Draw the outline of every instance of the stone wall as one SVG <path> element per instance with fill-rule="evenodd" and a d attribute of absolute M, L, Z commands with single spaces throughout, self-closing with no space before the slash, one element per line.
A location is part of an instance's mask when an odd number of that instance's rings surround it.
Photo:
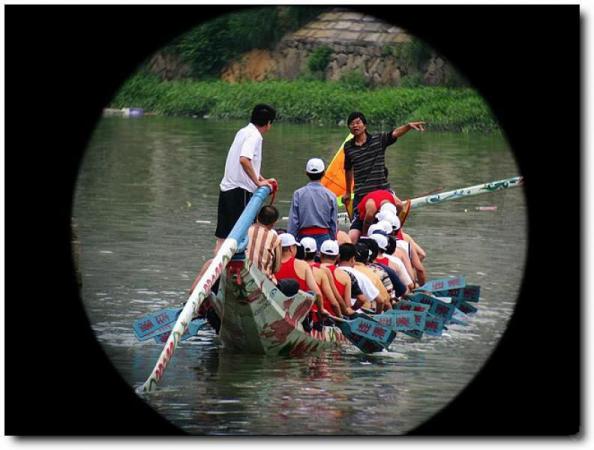
<path fill-rule="evenodd" d="M 315 49 L 325 45 L 332 50 L 329 63 L 323 75 L 324 80 L 338 80 L 346 74 L 355 72 L 362 75 L 370 85 L 400 85 L 402 77 L 412 73 L 413 68 L 407 66 L 407 62 L 397 58 L 395 50 L 400 46 L 410 44 L 413 38 L 402 29 L 362 13 L 340 10 L 334 10 L 322 14 L 295 32 L 284 37 L 273 51 L 260 50 L 249 52 L 230 64 L 222 71 L 221 79 L 231 82 L 247 80 L 282 79 L 294 79 L 308 73 L 308 61 Z M 446 61 L 436 55 L 432 56 L 420 69 L 420 76 L 425 84 L 435 85 L 449 81 L 451 69 Z"/>

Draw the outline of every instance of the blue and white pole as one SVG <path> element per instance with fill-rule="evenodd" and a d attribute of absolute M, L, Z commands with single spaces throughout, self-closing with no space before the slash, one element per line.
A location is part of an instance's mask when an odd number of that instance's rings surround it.
<path fill-rule="evenodd" d="M 239 245 L 246 238 L 248 230 L 254 221 L 265 200 L 272 191 L 269 187 L 265 186 L 257 189 L 227 238 L 223 243 L 209 267 L 200 279 L 181 312 L 176 322 L 160 356 L 151 374 L 140 389 L 145 392 L 153 391 L 161 379 L 168 364 L 172 357 L 174 352 L 186 329 L 202 303 L 209 294 L 213 285 L 238 249 Z"/>

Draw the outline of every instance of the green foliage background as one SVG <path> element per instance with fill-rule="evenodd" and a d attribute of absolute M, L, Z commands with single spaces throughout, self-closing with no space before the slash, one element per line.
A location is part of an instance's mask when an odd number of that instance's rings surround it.
<path fill-rule="evenodd" d="M 343 75 L 338 82 L 324 81 L 324 71 L 329 63 L 332 49 L 322 46 L 313 51 L 308 66 L 309 71 L 295 81 L 270 80 L 266 82 L 231 84 L 217 80 L 222 68 L 231 60 L 249 50 L 256 48 L 272 49 L 285 34 L 297 29 L 324 11 L 328 7 L 294 6 L 276 6 L 272 7 L 255 7 L 225 15 L 200 25 L 177 39 L 161 51 L 177 55 L 192 68 L 191 78 L 177 81 L 165 81 L 143 69 L 124 84 L 110 105 L 115 108 L 138 107 L 160 114 L 218 118 L 246 119 L 256 103 L 271 103 L 278 111 L 280 120 L 334 124 L 344 121 L 352 110 L 362 110 L 373 123 L 384 122 L 395 125 L 415 120 L 423 120 L 430 123 L 431 129 L 458 131 L 486 131 L 498 129 L 497 124 L 484 101 L 474 90 L 470 89 L 459 75 L 452 73 L 446 87 L 423 87 L 422 68 L 431 57 L 431 49 L 419 39 L 400 46 L 386 46 L 382 52 L 384 57 L 395 56 L 404 69 L 400 87 L 371 87 L 361 71 L 357 69 Z"/>
<path fill-rule="evenodd" d="M 272 49 L 285 34 L 297 29 L 324 11 L 325 7 L 276 6 L 272 7 L 247 9 L 225 15 L 199 25 L 173 42 L 164 51 L 180 56 L 182 60 L 190 66 L 192 71 L 192 78 L 205 79 L 217 77 L 222 68 L 231 60 L 244 52 L 254 48 L 267 49 Z"/>
<path fill-rule="evenodd" d="M 148 111 L 169 115 L 183 115 L 224 119 L 247 119 L 253 106 L 258 103 L 270 103 L 277 109 L 279 120 L 335 124 L 345 120 L 349 113 L 354 110 L 364 111 L 368 119 L 374 123 L 383 122 L 396 125 L 415 120 L 426 120 L 433 130 L 470 131 L 489 131 L 497 129 L 497 124 L 485 102 L 472 88 L 429 87 L 401 88 L 389 87 L 363 90 L 353 89 L 347 84 L 340 82 L 308 81 L 274 81 L 232 84 L 221 81 L 161 81 L 158 77 L 144 74 L 138 74 L 126 82 L 112 102 L 113 107 L 120 108 L 128 106 L 141 107 Z"/>

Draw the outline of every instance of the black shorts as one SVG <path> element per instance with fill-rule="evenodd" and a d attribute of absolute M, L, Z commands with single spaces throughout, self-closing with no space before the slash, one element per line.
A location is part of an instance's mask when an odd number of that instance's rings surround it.
<path fill-rule="evenodd" d="M 217 228 L 216 226 L 215 236 L 220 239 L 224 239 L 227 238 L 235 224 L 241 215 L 245 207 L 252 197 L 252 193 L 241 188 L 237 188 L 227 191 L 220 191 L 219 196 L 218 205 Z"/>
<path fill-rule="evenodd" d="M 350 227 L 351 231 L 353 229 L 358 229 L 356 230 L 362 231 L 363 227 L 363 222 L 361 218 L 359 216 L 358 205 L 360 201 L 360 199 L 356 198 L 354 199 L 353 214 L 353 218 Z"/>

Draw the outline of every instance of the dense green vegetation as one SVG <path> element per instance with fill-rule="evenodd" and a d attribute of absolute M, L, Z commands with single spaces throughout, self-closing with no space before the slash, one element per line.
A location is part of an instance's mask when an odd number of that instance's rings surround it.
<path fill-rule="evenodd" d="M 497 129 L 497 124 L 488 107 L 479 95 L 473 89 L 437 87 L 398 88 L 390 87 L 371 89 L 359 86 L 353 88 L 352 82 L 294 81 L 270 81 L 258 83 L 231 84 L 220 81 L 197 81 L 193 80 L 161 81 L 158 77 L 144 74 L 138 74 L 126 82 L 113 100 L 111 106 L 116 108 L 129 107 L 141 107 L 148 111 L 169 115 L 208 116 L 212 118 L 246 119 L 256 103 L 270 103 L 277 109 L 279 120 L 306 122 L 338 123 L 344 120 L 353 109 L 363 111 L 369 120 L 375 123 L 384 122 L 395 125 L 414 120 L 423 120 L 429 123 L 432 130 L 469 131 L 489 131 Z"/>
<path fill-rule="evenodd" d="M 255 48 L 272 49 L 285 34 L 295 30 L 321 13 L 326 8 L 307 6 L 276 6 L 243 10 L 215 18 L 196 27 L 176 40 L 162 51 L 180 56 L 182 61 L 188 64 L 191 68 L 191 77 L 205 79 L 218 77 L 220 70 L 230 61 L 244 52 Z"/>

